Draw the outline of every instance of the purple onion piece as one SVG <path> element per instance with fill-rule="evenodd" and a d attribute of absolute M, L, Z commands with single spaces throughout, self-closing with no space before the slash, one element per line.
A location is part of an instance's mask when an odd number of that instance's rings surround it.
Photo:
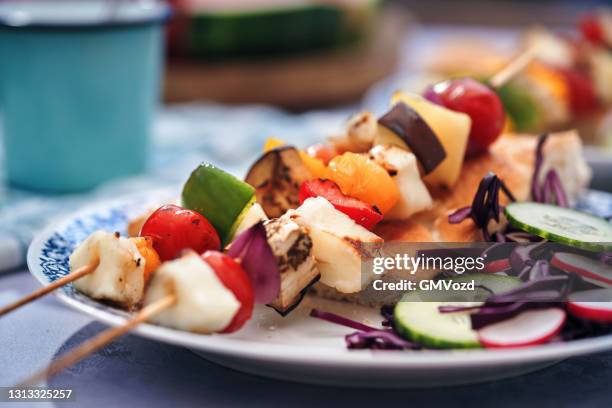
<path fill-rule="evenodd" d="M 487 300 L 487 303 L 505 303 L 521 301 L 525 299 L 533 299 L 533 297 L 527 296 L 525 295 L 532 292 L 538 292 L 551 290 L 556 292 L 560 298 L 562 297 L 564 285 L 568 283 L 568 275 L 553 275 L 540 278 L 536 280 L 528 281 L 517 287 L 508 291 L 490 296 Z"/>
<path fill-rule="evenodd" d="M 393 331 L 389 329 L 378 329 L 371 331 L 359 331 L 346 335 L 345 338 L 347 348 L 352 349 L 370 349 L 391 350 L 414 349 L 418 349 L 422 348 L 418 344 L 405 340 Z"/>
<path fill-rule="evenodd" d="M 608 252 L 606 253 L 602 253 L 600 256 L 600 261 L 608 265 L 612 265 L 612 252 Z"/>
<path fill-rule="evenodd" d="M 549 276 L 550 276 L 550 263 L 545 260 L 537 260 L 532 267 L 529 272 L 529 280 L 534 280 Z"/>
<path fill-rule="evenodd" d="M 471 214 L 472 208 L 470 207 L 464 207 L 455 211 L 448 216 L 448 222 L 451 224 L 456 224 L 460 223 L 470 216 Z"/>
<path fill-rule="evenodd" d="M 550 186 L 554 193 L 556 205 L 563 207 L 569 207 L 569 201 L 565 190 L 563 186 L 559 176 L 556 170 L 553 169 L 549 171 Z"/>
<path fill-rule="evenodd" d="M 534 242 L 534 240 L 541 240 L 543 239 L 527 232 L 524 232 L 520 231 L 518 232 L 510 232 L 505 234 L 506 239 L 509 241 L 520 243 L 525 243 Z"/>
<path fill-rule="evenodd" d="M 394 314 L 393 316 L 395 305 L 385 305 L 380 308 L 380 313 L 383 318 L 382 325 L 386 327 L 394 327 Z"/>
<path fill-rule="evenodd" d="M 553 204 L 554 202 L 552 185 L 551 184 L 551 178 L 548 176 L 553 173 L 548 172 L 545 178 L 542 187 L 542 202 L 544 203 Z"/>
<path fill-rule="evenodd" d="M 555 204 L 561 207 L 569 207 L 569 199 L 558 174 L 555 169 L 551 169 L 545 174 L 543 182 L 539 182 L 542 177 L 543 151 L 543 146 L 550 135 L 544 134 L 539 137 L 536 149 L 536 159 L 531 184 L 531 193 L 533 201 L 542 203 Z"/>
<path fill-rule="evenodd" d="M 554 303 L 546 302 L 515 302 L 492 306 L 483 306 L 477 312 L 470 315 L 471 321 L 472 329 L 478 330 L 488 325 L 497 323 L 511 318 L 526 310 L 538 309 L 553 306 L 559 306 Z"/>
<path fill-rule="evenodd" d="M 439 306 L 437 310 L 441 313 L 452 313 L 461 312 L 480 309 L 481 305 L 478 305 L 474 306 Z"/>
<path fill-rule="evenodd" d="M 533 262 L 530 256 L 530 246 L 517 246 L 511 253 L 509 258 L 511 267 L 515 271 L 519 274 L 524 271 L 527 266 L 531 266 Z"/>
<path fill-rule="evenodd" d="M 267 240 L 266 231 L 263 223 L 259 222 L 243 232 L 233 241 L 227 253 L 231 257 L 241 264 L 242 267 L 248 275 L 252 283 L 256 302 L 263 304 L 269 303 L 276 299 L 280 291 L 280 273 L 277 261 Z"/>
<path fill-rule="evenodd" d="M 481 229 L 485 241 L 494 242 L 505 242 L 505 237 L 501 234 L 495 234 L 492 236 L 488 229 L 490 220 L 500 221 L 500 216 L 503 209 L 499 202 L 500 190 L 504 192 L 510 200 L 515 201 L 515 197 L 498 177 L 490 171 L 480 182 L 470 207 L 463 207 L 450 214 L 447 221 L 452 224 L 460 223 L 470 216 L 477 227 Z"/>
<path fill-rule="evenodd" d="M 495 241 L 498 243 L 503 243 L 507 242 L 507 240 L 504 234 L 498 231 L 499 232 L 496 232 L 494 236 L 495 236 Z"/>
<path fill-rule="evenodd" d="M 540 183 L 540 174 L 543 161 L 543 147 L 549 135 L 546 133 L 540 136 L 537 143 L 536 152 L 534 171 L 531 182 L 531 191 L 532 197 L 535 202 L 543 202 L 542 189 Z"/>
<path fill-rule="evenodd" d="M 316 309 L 312 309 L 310 315 L 312 317 L 317 318 L 336 324 L 352 328 L 358 330 L 366 332 L 380 330 L 376 328 L 336 314 L 335 313 L 327 312 Z"/>

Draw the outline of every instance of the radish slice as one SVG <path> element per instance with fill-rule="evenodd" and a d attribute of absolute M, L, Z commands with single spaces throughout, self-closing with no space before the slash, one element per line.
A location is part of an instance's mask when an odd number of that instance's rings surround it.
<path fill-rule="evenodd" d="M 493 261 L 486 263 L 482 271 L 484 273 L 496 273 L 505 271 L 511 267 L 510 260 L 506 258 L 507 259 L 501 259 Z"/>
<path fill-rule="evenodd" d="M 606 264 L 597 260 L 576 254 L 560 252 L 554 255 L 551 261 L 552 265 L 568 273 L 575 273 L 583 277 L 599 286 L 605 286 L 612 285 L 612 266 Z"/>
<path fill-rule="evenodd" d="M 567 304 L 568 311 L 578 317 L 594 321 L 607 323 L 612 322 L 612 289 L 594 289 L 596 290 L 591 290 L 576 292 L 570 295 Z"/>
<path fill-rule="evenodd" d="M 526 311 L 510 319 L 484 327 L 478 331 L 478 336 L 481 344 L 487 348 L 518 347 L 530 346 L 547 342 L 549 340 L 559 332 L 565 321 L 566 315 L 562 309 L 556 308 L 549 308 L 547 309 Z"/>

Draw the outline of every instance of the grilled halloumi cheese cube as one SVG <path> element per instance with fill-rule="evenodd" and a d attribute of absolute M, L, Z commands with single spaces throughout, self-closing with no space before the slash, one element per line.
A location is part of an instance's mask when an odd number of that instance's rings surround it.
<path fill-rule="evenodd" d="M 312 254 L 313 242 L 306 229 L 284 215 L 283 217 L 267 221 L 264 224 L 266 230 L 267 240 L 277 260 L 279 268 L 281 283 L 279 296 L 269 305 L 283 315 L 288 313 L 300 302 L 309 286 L 318 280 L 319 274 L 315 259 Z"/>
<path fill-rule="evenodd" d="M 92 298 L 116 303 L 130 309 L 141 301 L 144 294 L 145 280 L 145 261 L 134 242 L 128 238 L 120 237 L 118 233 L 112 233 L 101 231 L 96 231 L 77 247 L 70 257 L 69 261 L 71 270 L 75 270 L 86 265 L 98 263 L 97 268 L 92 272 L 77 280 L 73 284 L 74 288 Z"/>
<path fill-rule="evenodd" d="M 241 306 L 233 293 L 223 285 L 211 267 L 196 253 L 190 253 L 178 259 L 166 262 L 156 271 L 152 278 L 144 300 L 145 306 L 156 302 L 167 296 L 175 296 L 175 303 L 171 306 L 150 319 L 153 323 L 182 330 L 206 334 L 220 332 L 228 326 Z"/>
<path fill-rule="evenodd" d="M 313 242 L 312 252 L 316 260 L 321 276 L 321 282 L 336 289 L 340 292 L 347 293 L 359 292 L 369 279 L 369 277 L 362 276 L 361 266 L 362 258 L 372 258 L 383 242 L 381 238 L 356 223 L 345 214 L 337 210 L 325 199 L 321 197 L 308 198 L 298 209 L 288 211 L 285 216 L 306 228 Z"/>
<path fill-rule="evenodd" d="M 400 193 L 400 197 L 396 205 L 385 215 L 385 219 L 394 220 L 403 220 L 418 212 L 431 208 L 432 204 L 432 199 L 427 188 L 422 180 L 419 172 L 415 155 L 399 147 L 390 145 L 379 145 L 370 150 L 371 157 L 380 165 L 388 171 L 396 185 Z"/>
<path fill-rule="evenodd" d="M 543 147 L 543 158 L 542 167 L 540 173 L 540 183 L 550 169 L 555 169 L 571 202 L 575 202 L 578 194 L 587 187 L 591 179 L 592 171 L 584 157 L 581 139 L 577 133 L 573 131 L 557 133 L 550 134 Z"/>

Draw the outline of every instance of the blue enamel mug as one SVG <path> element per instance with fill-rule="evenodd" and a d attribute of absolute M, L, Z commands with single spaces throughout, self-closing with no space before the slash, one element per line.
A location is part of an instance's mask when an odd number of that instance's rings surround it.
<path fill-rule="evenodd" d="M 89 189 L 109 179 L 141 172 L 146 167 L 152 121 L 159 99 L 163 60 L 163 24 L 169 16 L 169 5 L 160 1 L 91 0 L 87 1 L 63 0 L 48 1 L 11 0 L 0 2 L 0 121 L 4 144 L 4 157 L 7 181 L 12 185 L 24 188 L 52 192 L 71 192 Z"/>

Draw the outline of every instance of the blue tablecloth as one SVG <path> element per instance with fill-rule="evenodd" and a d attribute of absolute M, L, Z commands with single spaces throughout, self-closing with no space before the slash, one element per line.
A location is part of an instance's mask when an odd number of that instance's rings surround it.
<path fill-rule="evenodd" d="M 457 407 L 467 406 L 504 408 L 509 407 L 612 407 L 612 352 L 570 359 L 542 371 L 510 379 L 474 385 L 431 389 L 385 390 L 320 387 L 267 379 L 230 370 L 207 361 L 188 350 L 129 335 L 116 341 L 50 381 L 50 387 L 74 389 L 76 401 L 60 406 L 89 407 L 145 407 L 152 408 L 173 406 L 182 408 L 195 407 L 259 406 L 352 407 L 364 406 Z M 28 306 L 0 320 L 0 386 L 12 385 L 48 363 L 56 355 L 88 339 L 104 326 L 66 308 L 52 297 L 48 297 Z M 36 288 L 37 284 L 28 273 L 11 273 L 0 277 L 0 304 L 4 304 Z M 23 408 L 31 404 L 15 403 L 14 408 Z M 49 403 L 39 403 L 36 407 L 53 406 Z M 0 408 L 11 406 L 0 403 Z"/>

